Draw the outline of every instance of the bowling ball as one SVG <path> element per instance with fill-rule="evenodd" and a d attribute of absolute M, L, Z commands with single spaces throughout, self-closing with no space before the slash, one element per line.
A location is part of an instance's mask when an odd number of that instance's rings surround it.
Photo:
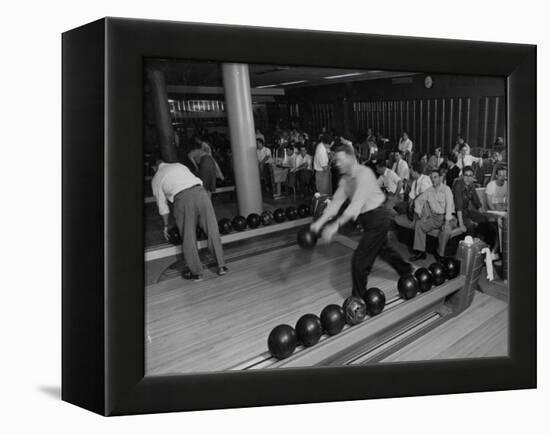
<path fill-rule="evenodd" d="M 232 225 L 235 230 L 239 231 L 243 231 L 246 229 L 247 223 L 246 219 L 242 216 L 236 216 L 232 221 Z"/>
<path fill-rule="evenodd" d="M 179 245 L 182 244 L 182 239 L 179 232 L 178 228 L 175 226 L 168 230 L 168 240 L 171 244 L 175 245 Z"/>
<path fill-rule="evenodd" d="M 276 223 L 280 223 L 284 222 L 286 218 L 285 213 L 285 212 L 282 208 L 278 208 L 273 212 L 273 216 Z"/>
<path fill-rule="evenodd" d="M 433 280 L 432 276 L 430 272 L 427 268 L 422 267 L 415 271 L 414 275 L 418 282 L 418 285 L 420 292 L 426 292 L 431 289 L 433 284 Z"/>
<path fill-rule="evenodd" d="M 354 325 L 364 320 L 366 316 L 367 310 L 365 302 L 359 297 L 355 296 L 350 296 L 344 301 L 343 306 L 344 313 L 346 322 L 350 325 Z"/>
<path fill-rule="evenodd" d="M 261 220 L 259 215 L 255 213 L 252 213 L 248 215 L 247 219 L 247 223 L 249 228 L 254 229 L 261 225 Z"/>
<path fill-rule="evenodd" d="M 298 208 L 298 214 L 300 218 L 304 218 L 310 215 L 310 207 L 306 204 L 300 204 Z"/>
<path fill-rule="evenodd" d="M 345 318 L 343 309 L 339 306 L 335 304 L 330 304 L 325 307 L 322 311 L 320 317 L 321 323 L 324 331 L 329 335 L 335 335 L 342 331 L 345 324 Z"/>
<path fill-rule="evenodd" d="M 262 225 L 267 226 L 272 224 L 274 220 L 273 215 L 270 211 L 264 211 L 261 215 L 260 217 Z"/>
<path fill-rule="evenodd" d="M 370 316 L 375 316 L 382 312 L 385 306 L 386 298 L 384 292 L 378 288 L 373 287 L 367 290 L 363 295 L 363 299 L 366 305 L 367 314 Z"/>
<path fill-rule="evenodd" d="M 312 231 L 311 231 L 309 227 L 304 227 L 298 231 L 297 236 L 297 244 L 303 249 L 313 249 L 317 242 L 317 235 Z"/>
<path fill-rule="evenodd" d="M 322 327 L 320 319 L 316 315 L 312 314 L 306 314 L 298 319 L 295 327 L 296 333 L 298 339 L 304 346 L 308 347 L 316 344 L 319 340 L 322 334 Z"/>
<path fill-rule="evenodd" d="M 285 216 L 286 216 L 288 220 L 294 220 L 298 218 L 299 216 L 298 211 L 293 207 L 287 207 L 285 211 Z"/>
<path fill-rule="evenodd" d="M 446 276 L 450 279 L 457 277 L 460 271 L 460 261 L 454 258 L 445 258 L 442 262 Z"/>
<path fill-rule="evenodd" d="M 434 285 L 440 285 L 444 282 L 446 277 L 444 268 L 442 264 L 438 262 L 433 262 L 429 267 L 429 271 L 431 272 L 433 280 Z"/>
<path fill-rule="evenodd" d="M 410 299 L 416 296 L 419 289 L 418 280 L 411 274 L 407 274 L 402 276 L 401 276 L 398 282 L 398 289 L 400 296 L 406 300 Z"/>
<path fill-rule="evenodd" d="M 219 220 L 218 225 L 220 234 L 224 235 L 230 233 L 232 229 L 231 221 L 227 218 L 223 218 Z"/>
<path fill-rule="evenodd" d="M 297 336 L 295 330 L 290 326 L 286 324 L 282 324 L 275 327 L 270 333 L 268 339 L 268 348 L 272 356 L 278 359 L 283 359 L 289 357 L 294 351 L 297 345 Z"/>

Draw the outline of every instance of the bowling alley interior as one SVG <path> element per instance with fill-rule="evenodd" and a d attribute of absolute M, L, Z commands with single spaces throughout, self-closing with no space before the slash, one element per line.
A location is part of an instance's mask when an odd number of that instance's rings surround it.
<path fill-rule="evenodd" d="M 223 371 L 353 365 L 508 356 L 506 87 L 503 79 L 487 76 L 444 75 L 427 72 L 215 62 L 178 59 L 148 58 L 143 67 L 143 155 L 146 375 L 163 375 Z M 368 229 L 357 220 L 347 222 L 329 242 L 309 228 L 329 206 L 343 176 L 335 163 L 335 150 L 347 147 L 356 164 L 369 168 L 385 198 L 383 205 L 390 219 L 386 240 L 411 266 L 411 274 L 401 275 L 378 255 L 370 271 L 363 296 L 352 296 L 352 257 Z M 445 191 L 445 211 L 451 218 L 437 224 L 427 196 L 439 186 Z M 181 180 L 162 175 L 161 166 L 185 165 Z M 193 271 L 190 251 L 198 253 L 201 272 Z M 199 187 L 198 202 L 185 192 Z M 215 216 L 214 224 L 203 213 Z M 338 211 L 344 212 L 349 200 Z"/>

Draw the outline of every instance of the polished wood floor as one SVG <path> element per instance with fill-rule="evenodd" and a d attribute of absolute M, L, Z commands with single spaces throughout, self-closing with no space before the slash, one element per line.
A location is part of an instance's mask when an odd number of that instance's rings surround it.
<path fill-rule="evenodd" d="M 254 251 L 250 254 L 232 255 L 228 258 L 229 273 L 221 278 L 211 272 L 205 272 L 205 281 L 194 283 L 175 277 L 146 287 L 146 375 L 206 372 L 226 370 L 267 351 L 267 336 L 273 327 L 281 323 L 295 324 L 300 316 L 307 313 L 319 314 L 325 305 L 332 303 L 340 304 L 351 292 L 350 261 L 352 249 L 339 243 L 318 247 L 310 252 L 304 252 L 295 245 L 281 243 L 280 247 Z M 385 360 L 396 361 L 456 357 L 478 357 L 486 355 L 505 355 L 507 351 L 505 335 L 507 328 L 506 303 L 484 294 L 477 294 L 474 305 L 465 313 L 397 352 Z M 387 300 L 397 296 L 396 282 L 398 277 L 395 271 L 382 261 L 377 259 L 368 287 L 376 286 L 385 291 Z M 403 256 L 408 254 L 405 247 L 401 246 Z M 430 258 L 422 266 L 434 261 Z"/>
<path fill-rule="evenodd" d="M 485 294 L 477 292 L 473 302 L 469 309 L 389 356 L 383 362 L 414 361 L 440 359 L 492 357 L 506 356 L 508 352 L 508 320 L 507 303 Z"/>

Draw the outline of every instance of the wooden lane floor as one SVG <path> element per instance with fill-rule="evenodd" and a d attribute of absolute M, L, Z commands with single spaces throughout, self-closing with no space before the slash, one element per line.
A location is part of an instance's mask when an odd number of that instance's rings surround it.
<path fill-rule="evenodd" d="M 267 351 L 267 337 L 272 328 L 281 323 L 287 323 L 293 326 L 300 316 L 307 313 L 319 314 L 324 307 L 331 303 L 341 304 L 351 293 L 350 260 L 353 250 L 339 243 L 334 243 L 304 252 L 294 245 L 243 258 L 230 263 L 230 272 L 221 278 L 209 273 L 203 282 L 195 283 L 173 279 L 146 287 L 146 375 L 225 370 Z M 376 286 L 385 291 L 387 300 L 397 296 L 396 285 L 398 274 L 384 262 L 377 260 L 369 280 L 369 287 Z"/>
<path fill-rule="evenodd" d="M 396 362 L 460 358 L 472 358 L 508 356 L 508 305 L 503 301 L 477 291 L 472 305 L 465 311 L 433 330 L 381 360 L 383 362 Z"/>

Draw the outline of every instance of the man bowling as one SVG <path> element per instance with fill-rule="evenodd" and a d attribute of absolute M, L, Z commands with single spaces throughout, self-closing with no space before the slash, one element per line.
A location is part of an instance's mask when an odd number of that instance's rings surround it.
<path fill-rule="evenodd" d="M 400 275 L 411 273 L 414 269 L 412 265 L 404 260 L 396 250 L 388 244 L 388 232 L 391 220 L 390 211 L 383 206 L 386 197 L 379 186 L 372 170 L 358 163 L 352 149 L 347 146 L 339 144 L 333 149 L 336 166 L 342 175 L 337 189 L 333 196 L 332 200 L 318 220 L 312 223 L 310 229 L 317 234 L 322 230 L 321 236 L 325 242 L 329 242 L 334 236 L 342 225 L 351 220 L 357 220 L 365 230 L 353 255 L 351 265 L 353 286 L 352 295 L 361 296 L 366 292 L 368 275 L 371 271 L 373 263 L 378 255 L 392 266 Z M 341 215 L 332 221 L 337 215 L 339 210 L 348 198 L 350 203 Z"/>

